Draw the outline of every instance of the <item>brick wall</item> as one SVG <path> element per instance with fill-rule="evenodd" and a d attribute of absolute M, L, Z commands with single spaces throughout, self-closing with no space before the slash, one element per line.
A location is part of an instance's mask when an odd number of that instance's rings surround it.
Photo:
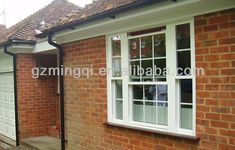
<path fill-rule="evenodd" d="M 28 54 L 18 54 L 17 57 L 17 68 L 18 90 L 19 115 L 20 133 L 21 138 L 33 137 L 37 136 L 48 135 L 48 128 L 55 126 L 58 118 L 59 98 L 56 93 L 57 91 L 57 77 L 49 77 L 37 79 L 33 79 L 32 76 L 31 69 L 36 66 L 36 60 L 40 59 L 41 56 L 36 56 Z M 54 59 L 50 56 L 43 56 L 43 63 L 50 63 Z"/>
<path fill-rule="evenodd" d="M 201 143 L 206 147 L 214 149 L 219 149 L 223 150 L 228 149 L 235 149 L 235 9 L 217 12 L 195 17 L 196 43 L 196 66 L 205 68 L 205 72 L 206 76 L 202 77 L 197 77 L 197 131 L 201 138 Z"/>
<path fill-rule="evenodd" d="M 224 150 L 231 150 L 235 149 L 235 91 L 235 76 L 235 44 L 235 10 L 229 10 L 195 17 L 196 43 L 196 63 L 197 67 L 204 67 L 206 71 L 206 75 L 202 77 L 197 76 L 197 135 L 201 140 L 198 142 L 185 139 L 155 134 L 115 127 L 107 126 L 103 124 L 107 121 L 107 100 L 106 77 L 102 76 L 93 76 L 90 78 L 83 77 L 79 79 L 67 76 L 65 78 L 65 118 L 67 150 L 75 150 L 79 149 L 86 150 L 123 150 L 127 149 L 134 150 L 178 150 L 182 149 L 193 150 L 213 150 L 217 149 Z M 105 36 L 101 36 L 85 40 L 69 43 L 64 45 L 65 53 L 64 59 L 65 63 L 65 67 L 83 67 L 93 65 L 94 69 L 106 66 Z"/>

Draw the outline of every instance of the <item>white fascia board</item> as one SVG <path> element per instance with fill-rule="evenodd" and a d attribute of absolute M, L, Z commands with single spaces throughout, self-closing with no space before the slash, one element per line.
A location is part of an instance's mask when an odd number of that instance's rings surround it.
<path fill-rule="evenodd" d="M 22 44 L 17 45 L 19 44 L 15 45 L 13 45 L 8 47 L 8 51 L 16 54 L 25 53 L 32 53 L 34 48 L 34 45 Z"/>
<path fill-rule="evenodd" d="M 61 44 L 62 43 L 66 43 L 71 42 L 102 35 L 118 33 L 123 32 L 129 32 L 158 26 L 165 25 L 169 23 L 182 20 L 186 18 L 194 17 L 195 16 L 212 12 L 217 11 L 233 8 L 235 5 L 235 1 L 231 0 L 178 0 L 176 4 L 170 1 L 154 5 L 119 15 L 114 19 L 107 18 L 102 20 L 87 24 L 77 27 L 73 30 L 66 30 L 59 32 L 55 35 L 56 41 Z"/>
<path fill-rule="evenodd" d="M 42 40 L 36 44 L 34 48 L 33 53 L 39 53 L 49 51 L 57 49 L 56 48 L 48 43 L 48 41 L 44 39 L 45 40 Z"/>

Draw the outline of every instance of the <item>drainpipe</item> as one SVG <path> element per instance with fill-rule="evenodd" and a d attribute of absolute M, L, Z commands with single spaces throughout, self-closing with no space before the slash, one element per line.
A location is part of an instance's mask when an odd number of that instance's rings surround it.
<path fill-rule="evenodd" d="M 59 76 L 60 90 L 59 88 L 60 92 L 60 110 L 61 126 L 61 150 L 65 150 L 65 133 L 64 116 L 64 79 L 62 71 L 63 61 L 63 50 L 62 46 L 54 42 L 53 43 L 52 36 L 50 33 L 48 36 L 48 43 L 53 46 L 57 48 L 59 52 Z"/>
<path fill-rule="evenodd" d="M 14 80 L 14 93 L 15 109 L 15 118 L 16 134 L 16 146 L 19 146 L 20 145 L 19 140 L 19 130 L 18 115 L 18 104 L 17 89 L 17 73 L 16 58 L 16 54 L 12 53 L 8 51 L 7 45 L 4 45 L 4 53 L 9 55 L 13 57 L 13 64 Z"/>

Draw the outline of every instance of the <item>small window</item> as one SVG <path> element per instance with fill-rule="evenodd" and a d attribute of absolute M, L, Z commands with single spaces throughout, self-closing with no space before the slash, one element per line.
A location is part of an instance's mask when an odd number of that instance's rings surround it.
<path fill-rule="evenodd" d="M 120 36 L 116 36 L 112 38 L 112 62 L 113 76 L 116 77 L 120 77 L 121 75 L 121 41 Z"/>
<path fill-rule="evenodd" d="M 179 94 L 180 102 L 180 127 L 183 128 L 188 129 L 192 129 L 192 125 L 193 111 L 193 99 L 192 95 L 193 91 L 192 86 L 192 80 L 190 79 L 182 79 L 179 84 L 180 86 L 180 96 Z"/>
<path fill-rule="evenodd" d="M 187 72 L 182 72 L 183 69 L 184 71 L 187 68 L 191 68 L 191 54 L 190 37 L 190 24 L 188 23 L 186 24 L 178 25 L 176 26 L 176 30 L 177 48 L 177 67 L 181 69 L 180 70 L 181 72 L 178 72 L 179 75 L 188 75 Z"/>

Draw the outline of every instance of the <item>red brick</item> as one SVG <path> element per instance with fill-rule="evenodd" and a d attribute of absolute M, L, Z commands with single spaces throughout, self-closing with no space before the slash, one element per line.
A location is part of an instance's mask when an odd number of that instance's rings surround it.
<path fill-rule="evenodd" d="M 223 23 L 228 21 L 229 17 L 228 15 L 222 15 L 220 16 L 210 17 L 209 20 L 209 24 L 216 24 Z"/>
<path fill-rule="evenodd" d="M 227 38 L 219 40 L 219 44 L 222 45 L 234 44 L 235 42 L 235 38 Z"/>
<path fill-rule="evenodd" d="M 220 115 L 215 113 L 206 113 L 206 119 L 216 120 L 220 120 Z"/>
<path fill-rule="evenodd" d="M 228 122 L 218 121 L 211 121 L 211 127 L 225 128 L 225 129 L 229 127 L 229 126 Z"/>
<path fill-rule="evenodd" d="M 211 47 L 210 49 L 210 53 L 212 54 L 223 53 L 229 52 L 229 46 L 219 46 L 215 47 Z"/>
<path fill-rule="evenodd" d="M 224 62 L 220 61 L 218 62 L 214 62 L 210 63 L 210 67 L 213 68 L 229 68 L 230 66 L 230 62 Z"/>
<path fill-rule="evenodd" d="M 210 85 L 206 85 L 206 90 L 212 90 L 210 91 L 218 90 L 219 89 L 219 85 L 211 84 Z"/>
<path fill-rule="evenodd" d="M 233 145 L 220 144 L 219 147 L 220 149 L 225 150 L 234 150 L 235 148 L 235 146 Z"/>
<path fill-rule="evenodd" d="M 219 60 L 219 56 L 217 55 L 208 55 L 205 57 L 205 61 L 218 61 Z"/>
<path fill-rule="evenodd" d="M 221 71 L 221 75 L 235 75 L 235 69 L 222 69 Z"/>
<path fill-rule="evenodd" d="M 208 25 L 206 26 L 205 26 L 203 31 L 206 32 L 217 31 L 218 29 L 218 25 Z"/>
<path fill-rule="evenodd" d="M 198 26 L 196 27 L 201 26 L 207 25 L 207 19 L 197 19 L 199 20 L 195 20 L 195 26 Z"/>

